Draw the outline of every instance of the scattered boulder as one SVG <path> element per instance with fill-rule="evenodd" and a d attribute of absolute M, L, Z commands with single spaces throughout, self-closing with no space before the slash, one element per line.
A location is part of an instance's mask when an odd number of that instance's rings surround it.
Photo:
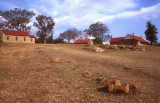
<path fill-rule="evenodd" d="M 100 77 L 96 79 L 96 80 L 98 84 L 103 84 L 107 83 L 107 81 L 104 77 Z"/>
<path fill-rule="evenodd" d="M 124 48 L 127 46 L 124 45 L 120 45 L 118 46 L 120 50 L 126 49 Z"/>
<path fill-rule="evenodd" d="M 35 49 L 40 49 L 40 47 L 36 47 Z"/>
<path fill-rule="evenodd" d="M 105 50 L 106 49 L 115 50 L 126 50 L 127 51 L 132 50 L 141 51 L 145 51 L 146 50 L 144 46 L 140 46 L 136 45 L 138 46 L 130 45 L 107 45 L 109 46 L 105 46 Z M 99 46 L 104 48 L 103 46 L 102 47 L 101 45 Z"/>
<path fill-rule="evenodd" d="M 49 59 L 49 57 L 50 56 L 46 55 L 46 58 Z"/>
<path fill-rule="evenodd" d="M 107 91 L 109 92 L 113 92 L 114 86 L 115 85 L 111 82 L 107 82 L 105 88 L 106 86 Z"/>
<path fill-rule="evenodd" d="M 116 86 L 121 86 L 121 84 L 120 80 L 114 80 L 112 83 Z"/>
<path fill-rule="evenodd" d="M 133 84 L 129 85 L 129 88 L 132 93 L 136 93 L 138 90 L 138 85 L 136 84 Z"/>
<path fill-rule="evenodd" d="M 89 46 L 92 46 L 93 44 L 93 42 L 91 38 L 88 43 Z"/>
<path fill-rule="evenodd" d="M 130 70 L 132 69 L 128 67 L 124 67 L 124 70 Z"/>
<path fill-rule="evenodd" d="M 105 48 L 107 46 L 104 44 L 100 44 L 99 47 L 101 48 Z"/>
<path fill-rule="evenodd" d="M 43 54 L 43 51 L 39 51 L 40 54 Z"/>
<path fill-rule="evenodd" d="M 91 77 L 91 73 L 90 72 L 89 73 L 87 69 L 86 71 L 82 72 L 82 75 L 87 78 L 90 78 Z"/>
<path fill-rule="evenodd" d="M 60 59 L 58 58 L 51 58 L 51 60 L 50 58 L 51 62 L 55 62 L 56 63 L 60 62 Z"/>
<path fill-rule="evenodd" d="M 141 51 L 145 51 L 147 50 L 143 47 L 142 49 L 141 47 Z"/>
<path fill-rule="evenodd" d="M 124 84 L 126 85 L 119 86 L 115 88 L 114 87 L 113 93 L 118 94 L 128 94 L 129 92 L 129 84 Z"/>
<path fill-rule="evenodd" d="M 94 47 L 93 46 L 92 51 L 99 53 L 105 52 L 103 51 L 105 50 L 99 47 Z"/>

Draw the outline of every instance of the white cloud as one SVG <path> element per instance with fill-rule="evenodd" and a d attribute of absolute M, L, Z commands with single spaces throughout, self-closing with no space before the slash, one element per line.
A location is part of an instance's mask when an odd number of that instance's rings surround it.
<path fill-rule="evenodd" d="M 133 18 L 141 18 L 148 19 L 160 17 L 160 3 L 159 3 L 155 5 L 150 7 L 142 8 L 140 10 L 134 11 L 127 11 L 115 14 L 115 15 L 104 16 L 98 19 L 100 21 L 102 21 L 107 22 L 112 21 L 116 19 L 120 19 Z"/>
<path fill-rule="evenodd" d="M 134 1 L 136 0 L 120 0 L 122 1 L 116 0 L 63 0 L 65 1 L 59 0 L 53 0 L 49 1 L 43 0 L 40 0 L 36 1 L 41 3 L 35 4 L 37 3 L 33 3 L 32 7 L 36 10 L 38 10 L 35 12 L 39 12 L 45 15 L 50 16 L 54 18 L 56 23 L 55 28 L 55 34 L 57 37 L 59 33 L 64 31 L 65 30 L 70 27 L 75 27 L 82 30 L 86 28 L 88 28 L 89 25 L 98 21 L 101 21 L 105 23 L 114 21 L 118 19 L 137 18 L 142 18 L 146 19 L 160 17 L 160 3 L 157 4 L 153 6 L 139 9 L 140 10 L 134 10 L 139 6 L 137 2 Z"/>

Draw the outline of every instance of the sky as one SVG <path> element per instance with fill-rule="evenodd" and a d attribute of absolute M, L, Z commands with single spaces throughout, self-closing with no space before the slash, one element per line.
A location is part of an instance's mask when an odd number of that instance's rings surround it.
<path fill-rule="evenodd" d="M 114 37 L 123 37 L 127 34 L 131 34 L 134 33 L 134 35 L 141 36 L 145 39 L 145 35 L 144 32 L 146 29 L 146 22 L 150 20 L 152 24 L 154 24 L 157 28 L 159 33 L 157 35 L 159 40 L 158 40 L 160 43 L 160 0 L 0 0 L 0 5 L 1 3 L 0 9 L 1 11 L 5 11 L 16 8 L 20 8 L 34 11 L 36 14 L 36 16 L 32 18 L 32 22 L 31 22 L 27 25 L 32 25 L 34 21 L 35 22 L 36 22 L 35 17 L 42 14 L 54 18 L 55 24 L 56 22 L 54 29 L 54 36 L 52 37 L 56 38 L 59 37 L 59 34 L 70 28 L 74 27 L 78 29 L 83 31 L 85 29 L 89 28 L 90 25 L 99 21 L 108 26 L 110 33 L 108 33 Z M 36 35 L 37 29 L 33 26 L 30 34 L 35 35 Z"/>

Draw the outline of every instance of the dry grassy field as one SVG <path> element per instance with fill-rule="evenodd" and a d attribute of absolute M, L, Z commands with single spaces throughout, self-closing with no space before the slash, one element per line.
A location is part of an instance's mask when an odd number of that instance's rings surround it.
<path fill-rule="evenodd" d="M 85 45 L 78 45 L 70 44 L 72 45 L 62 44 L 50 44 L 46 45 L 42 44 L 12 44 L 8 43 L 4 44 L 0 48 L 0 103 L 160 103 L 160 47 L 150 46 L 146 47 L 146 51 L 118 51 L 108 50 L 103 53 L 97 53 L 85 51 L 82 49 Z M 139 87 L 139 91 L 135 94 L 129 94 L 125 95 L 121 94 L 114 94 L 98 89 L 102 87 L 102 85 L 97 84 L 93 78 L 97 78 L 99 77 L 104 77 L 110 81 L 118 79 L 122 84 L 125 83 L 129 84 L 136 83 Z M 86 78 L 82 76 L 82 72 L 87 70 L 92 73 L 91 78 Z M 58 63 L 52 62 L 47 58 L 58 58 L 61 60 Z M 40 50 L 43 53 L 39 53 Z"/>

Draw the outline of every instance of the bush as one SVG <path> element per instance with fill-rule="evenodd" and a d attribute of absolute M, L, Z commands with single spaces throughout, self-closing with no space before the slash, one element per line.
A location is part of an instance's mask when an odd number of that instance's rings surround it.
<path fill-rule="evenodd" d="M 50 44 L 54 43 L 53 37 L 51 36 L 49 36 L 46 40 L 47 45 L 48 44 Z"/>
<path fill-rule="evenodd" d="M 53 40 L 53 43 L 56 44 L 61 43 L 65 43 L 63 39 L 61 38 L 57 38 Z"/>
<path fill-rule="evenodd" d="M 35 38 L 35 43 L 44 43 L 44 39 L 40 38 Z"/>
<path fill-rule="evenodd" d="M 46 43 L 49 44 L 55 44 L 62 43 L 66 43 L 62 38 L 58 38 L 54 39 L 50 36 L 46 39 Z M 44 39 L 42 38 L 36 38 L 35 41 L 37 43 L 43 43 L 44 41 Z"/>
<path fill-rule="evenodd" d="M 95 38 L 94 40 L 93 38 L 93 43 L 96 44 L 102 44 L 102 42 L 101 38 Z"/>

